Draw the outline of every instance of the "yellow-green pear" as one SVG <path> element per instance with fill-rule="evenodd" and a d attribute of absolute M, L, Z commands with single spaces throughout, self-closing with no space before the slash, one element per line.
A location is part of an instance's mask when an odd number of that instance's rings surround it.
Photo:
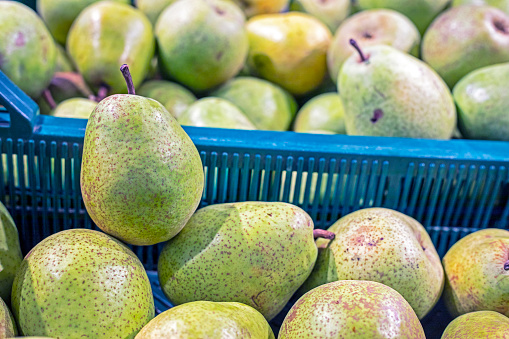
<path fill-rule="evenodd" d="M 168 111 L 177 119 L 186 111 L 189 106 L 197 100 L 196 96 L 190 91 L 184 87 L 176 83 L 163 80 L 150 80 L 141 85 L 137 92 L 139 95 L 151 98 L 163 104 Z"/>
<path fill-rule="evenodd" d="M 0 296 L 0 338 L 9 338 L 14 337 L 18 334 L 16 325 L 13 316 L 4 300 Z M 2 268 L 0 264 L 0 269 Z"/>
<path fill-rule="evenodd" d="M 154 26 L 155 25 L 159 16 L 164 10 L 168 6 L 175 2 L 177 0 L 134 0 L 135 6 L 143 12 L 151 22 Z"/>
<path fill-rule="evenodd" d="M 14 279 L 23 259 L 19 239 L 18 230 L 9 212 L 4 205 L 0 201 L 0 298 L 4 300 L 6 303 L 10 303 L 11 297 L 12 286 Z M 6 164 L 6 159 L 4 159 L 4 164 Z M 6 173 L 5 168 L 4 169 L 4 173 Z M 16 177 L 17 172 L 15 172 Z"/>
<path fill-rule="evenodd" d="M 505 339 L 509 338 L 509 318 L 499 313 L 491 311 L 478 311 L 465 314 L 454 319 L 447 327 L 443 333 L 441 339 L 477 339 L 481 338 L 498 339 Z"/>
<path fill-rule="evenodd" d="M 290 0 L 229 0 L 233 1 L 242 8 L 247 17 L 251 17 L 256 15 L 282 12 L 288 8 Z"/>
<path fill-rule="evenodd" d="M 341 99 L 337 93 L 326 93 L 315 97 L 304 104 L 302 108 L 299 111 L 295 120 L 293 129 L 295 132 L 325 134 L 346 134 L 346 131 L 344 117 L 344 107 Z"/>
<path fill-rule="evenodd" d="M 63 101 L 57 106 L 51 114 L 56 117 L 75 118 L 84 119 L 88 119 L 98 103 L 92 100 L 84 98 L 72 98 Z"/>
<path fill-rule="evenodd" d="M 351 0 L 293 0 L 290 9 L 294 11 L 299 11 L 306 12 L 314 16 L 326 24 L 332 33 L 336 31 L 340 24 L 344 20 L 349 16 L 351 8 Z"/>
<path fill-rule="evenodd" d="M 477 5 L 487 5 L 499 8 L 508 14 L 509 14 L 509 0 L 452 0 L 451 6 L 457 6 L 470 4 Z"/>

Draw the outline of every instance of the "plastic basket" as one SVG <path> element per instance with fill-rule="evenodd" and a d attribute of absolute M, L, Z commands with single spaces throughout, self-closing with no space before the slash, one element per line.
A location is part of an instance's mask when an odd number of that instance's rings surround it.
<path fill-rule="evenodd" d="M 509 228 L 509 142 L 497 142 L 457 140 L 445 141 L 393 138 L 300 134 L 290 132 L 246 131 L 186 127 L 185 129 L 199 150 L 205 171 L 205 187 L 201 206 L 217 203 L 254 200 L 290 202 L 306 210 L 314 220 L 316 227 L 326 228 L 342 216 L 358 209 L 379 206 L 397 210 L 414 217 L 426 227 L 441 257 L 459 239 L 471 232 L 488 227 Z M 0 148 L 2 153 L 0 171 L 0 199 L 9 210 L 17 224 L 25 253 L 45 237 L 62 230 L 72 228 L 97 229 L 87 214 L 81 196 L 79 177 L 83 142 L 87 120 L 59 118 L 38 114 L 38 106 L 0 71 L 0 105 L 5 106 L 0 113 Z M 158 254 L 163 244 L 153 246 L 132 248 L 149 271 L 156 270 Z M 157 307 L 160 312 L 171 306 L 160 291 L 155 273 L 149 272 L 153 284 Z M 427 329 L 427 333 L 448 319 L 441 305 L 426 318 L 433 325 Z"/>

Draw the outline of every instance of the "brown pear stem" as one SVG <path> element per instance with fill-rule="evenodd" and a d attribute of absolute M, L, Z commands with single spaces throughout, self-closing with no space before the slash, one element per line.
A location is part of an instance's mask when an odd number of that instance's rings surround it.
<path fill-rule="evenodd" d="M 326 230 L 320 229 L 314 229 L 313 231 L 313 235 L 315 239 L 318 238 L 322 238 L 332 240 L 335 238 L 335 233 Z"/>
<path fill-rule="evenodd" d="M 353 39 L 350 39 L 350 44 L 355 48 L 358 53 L 360 57 L 362 62 L 366 62 L 368 60 L 363 53 L 360 47 L 357 42 Z"/>
<path fill-rule="evenodd" d="M 51 109 L 52 110 L 56 108 L 57 106 L 57 105 L 49 89 L 45 89 L 42 93 L 42 96 L 43 98 L 47 103 Z"/>
<path fill-rule="evenodd" d="M 121 71 L 124 78 L 125 79 L 128 91 L 128 94 L 135 95 L 135 90 L 131 75 L 127 64 L 123 64 L 120 68 L 120 72 Z"/>

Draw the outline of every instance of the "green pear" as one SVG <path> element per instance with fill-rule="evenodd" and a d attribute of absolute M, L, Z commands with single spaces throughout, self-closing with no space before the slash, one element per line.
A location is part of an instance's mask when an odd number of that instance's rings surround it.
<path fill-rule="evenodd" d="M 97 102 L 89 99 L 83 98 L 73 98 L 62 101 L 55 109 L 51 115 L 58 117 L 88 119 L 90 115 L 97 105 Z"/>
<path fill-rule="evenodd" d="M 480 338 L 501 339 L 507 338 L 509 334 L 509 318 L 499 313 L 491 311 L 479 311 L 465 314 L 453 320 L 447 327 L 442 335 L 441 339 L 476 339 Z"/>
<path fill-rule="evenodd" d="M 344 216 L 331 226 L 328 230 L 336 234 L 336 238 L 332 241 L 321 239 L 317 240 L 317 245 L 320 249 L 317 262 L 311 275 L 301 289 L 301 293 L 330 282 L 340 280 L 366 280 L 379 282 L 391 287 L 400 293 L 410 304 L 420 320 L 430 311 L 440 298 L 444 283 L 444 274 L 439 257 L 429 236 L 423 226 L 414 219 L 399 212 L 383 208 L 367 208 Z"/>
<path fill-rule="evenodd" d="M 175 2 L 177 0 L 134 0 L 135 6 L 144 13 L 154 26 L 156 23 L 158 18 L 165 8 Z"/>
<path fill-rule="evenodd" d="M 69 32 L 67 43 L 67 50 L 86 82 L 95 90 L 101 87 L 107 89 L 109 93 L 127 93 L 126 85 L 118 69 L 123 63 L 136 62 L 132 70 L 133 83 L 136 86 L 142 82 L 147 74 L 154 52 L 155 45 L 151 23 L 142 12 L 126 4 L 109 1 L 99 1 L 85 8 L 75 20 Z"/>
<path fill-rule="evenodd" d="M 139 95 L 148 97 L 160 102 L 177 120 L 187 109 L 191 104 L 197 100 L 194 94 L 179 84 L 168 81 L 160 80 L 152 80 L 144 83 L 142 85 L 137 92 Z"/>
<path fill-rule="evenodd" d="M 56 61 L 55 72 L 74 72 L 75 70 L 71 60 L 66 51 L 61 45 L 56 44 L 56 52 L 57 50 Z"/>
<path fill-rule="evenodd" d="M 206 97 L 195 102 L 178 118 L 178 122 L 182 125 L 188 126 L 220 128 L 254 130 L 256 128 L 246 116 L 239 108 L 228 101 L 220 98 Z"/>
<path fill-rule="evenodd" d="M 246 24 L 249 40 L 249 52 L 247 64 L 253 74 L 279 85 L 294 95 L 303 95 L 314 90 L 322 83 L 327 72 L 326 55 L 332 36 L 327 26 L 317 19 L 307 13 L 289 12 L 290 13 L 270 14 L 256 16 L 250 19 Z"/>
<path fill-rule="evenodd" d="M 471 312 L 484 310 L 489 311 L 496 311 L 509 317 L 509 262 L 508 258 L 509 238 L 509 231 L 500 229 L 487 229 L 475 232 L 463 238 L 453 245 L 443 258 L 443 266 L 446 274 L 445 297 L 445 303 L 450 313 L 455 316 Z"/>
<path fill-rule="evenodd" d="M 288 9 L 290 0 L 229 0 L 234 2 L 242 8 L 247 17 L 250 17 L 263 14 L 278 13 Z"/>
<path fill-rule="evenodd" d="M 344 20 L 349 16 L 351 7 L 351 0 L 293 0 L 290 9 L 296 11 L 306 12 L 314 16 L 327 25 L 331 32 L 335 32 L 343 20 Z"/>
<path fill-rule="evenodd" d="M 400 12 L 412 20 L 419 30 L 422 35 L 436 16 L 446 7 L 450 0 L 415 0 L 411 1 L 407 0 L 355 0 L 360 10 L 380 8 L 385 8 L 395 10 Z"/>
<path fill-rule="evenodd" d="M 323 338 L 342 338 L 346 339 L 369 338 L 381 339 L 386 338 L 410 338 L 414 339 L 425 338 L 424 331 L 420 322 L 412 308 L 402 295 L 390 287 L 377 282 L 367 281 L 346 280 L 333 282 L 318 287 L 310 291 L 299 299 L 286 316 L 280 330 L 278 339 Z"/>
<path fill-rule="evenodd" d="M 453 90 L 453 95 L 458 108 L 458 122 L 462 133 L 466 138 L 473 139 L 477 139 L 500 140 L 509 141 L 509 115 L 507 111 L 509 104 L 509 63 L 505 63 L 486 67 L 473 71 L 459 81 L 455 86 Z"/>
<path fill-rule="evenodd" d="M 509 14 L 509 0 L 452 0 L 452 6 L 457 6 L 470 4 L 475 5 L 485 5 L 492 6 L 498 8 L 508 14 Z"/>
<path fill-rule="evenodd" d="M 0 1 L 0 69 L 22 90 L 28 95 L 33 98 L 39 97 L 42 92 L 49 84 L 55 70 L 57 52 L 54 41 L 40 17 L 30 8 L 16 1 Z"/>
<path fill-rule="evenodd" d="M 469 73 L 479 68 L 499 63 L 509 62 L 509 15 L 496 8 L 488 6 L 465 5 L 452 8 L 439 16 L 429 28 L 423 38 L 422 47 L 422 59 L 438 72 L 448 85 L 452 89 L 459 80 Z"/>
<path fill-rule="evenodd" d="M 229 339 L 241 338 L 271 339 L 275 338 L 271 328 L 264 317 L 252 307 L 240 303 L 232 302 L 222 302 L 196 301 L 174 307 L 162 313 L 148 323 L 137 335 L 135 339 L 180 338 L 197 339 L 206 338 Z"/>
<path fill-rule="evenodd" d="M 184 226 L 196 209 L 200 201 L 204 185 L 203 169 L 199 153 L 189 137 L 170 113 L 158 102 L 152 99 L 134 95 L 134 89 L 127 65 L 123 65 L 121 69 L 127 81 L 129 94 L 112 95 L 101 101 L 96 107 L 89 118 L 85 134 L 81 172 L 81 190 L 87 212 L 99 228 L 129 244 L 140 245 L 151 245 L 168 240 L 177 234 Z"/>
<path fill-rule="evenodd" d="M 332 80 L 336 82 L 342 65 L 355 51 L 350 45 L 350 39 L 356 40 L 361 47 L 365 47 L 380 44 L 388 45 L 407 53 L 417 56 L 419 50 L 420 38 L 420 34 L 415 26 L 408 18 L 396 11 L 384 9 L 375 9 L 363 11 L 352 16 L 343 22 L 335 34 L 327 53 L 327 59 L 329 74 Z"/>
<path fill-rule="evenodd" d="M 345 112 L 346 131 L 350 135 L 383 136 L 438 139 L 450 139 L 456 124 L 456 108 L 451 94 L 447 86 L 434 70 L 418 59 L 392 47 L 384 45 L 369 46 L 362 51 L 356 43 L 352 41 L 358 50 L 360 55 L 351 55 L 344 64 L 338 78 L 338 89 L 344 104 Z"/>
<path fill-rule="evenodd" d="M 231 102 L 241 109 L 241 110 L 258 129 L 266 130 L 287 131 L 295 116 L 297 109 L 297 104 L 295 100 L 287 91 L 276 85 L 265 80 L 252 77 L 237 77 L 228 82 L 210 95 L 225 99 Z"/>
<path fill-rule="evenodd" d="M 326 93 L 315 97 L 307 102 L 299 111 L 295 120 L 293 129 L 295 132 L 327 134 L 346 134 L 344 115 L 344 107 L 341 99 L 337 93 Z"/>
<path fill-rule="evenodd" d="M 21 250 L 17 228 L 10 214 L 3 204 L 0 201 L 0 298 L 9 304 L 11 299 L 11 291 L 14 278 L 21 264 L 23 258 Z"/>
<path fill-rule="evenodd" d="M 240 202 L 211 205 L 198 210 L 180 233 L 166 244 L 159 257 L 158 266 L 159 279 L 163 292 L 174 305 L 201 300 L 224 302 L 239 302 L 254 308 L 264 315 L 267 320 L 274 318 L 283 308 L 297 289 L 303 283 L 310 273 L 316 260 L 317 249 L 312 237 L 325 233 L 330 237 L 331 233 L 320 230 L 313 230 L 313 222 L 309 215 L 297 206 L 279 202 Z"/>
<path fill-rule="evenodd" d="M 237 5 L 231 2 L 223 0 L 189 0 L 185 1 L 178 1 L 167 7 L 161 14 L 155 26 L 155 33 L 159 50 L 160 69 L 164 75 L 174 79 L 197 92 L 209 90 L 223 83 L 236 75 L 244 65 L 248 50 L 248 41 L 245 26 L 245 16 Z"/>
<path fill-rule="evenodd" d="M 133 338 L 154 316 L 154 302 L 150 282 L 141 262 L 131 250 L 119 241 L 101 232 L 85 229 L 71 229 L 54 234 L 46 238 L 34 247 L 24 259 L 14 281 L 12 296 L 12 309 L 21 333 L 27 336 L 51 336 L 68 339 L 79 338 Z"/>
<path fill-rule="evenodd" d="M 15 336 L 18 334 L 15 322 L 13 317 L 7 305 L 1 297 L 0 300 L 0 338 L 10 338 Z M 1 270 L 1 265 L 0 268 Z"/>

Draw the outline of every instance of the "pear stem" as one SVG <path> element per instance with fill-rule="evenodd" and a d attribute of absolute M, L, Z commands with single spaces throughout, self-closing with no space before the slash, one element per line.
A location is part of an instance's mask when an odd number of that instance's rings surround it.
<path fill-rule="evenodd" d="M 56 108 L 57 106 L 57 105 L 49 89 L 46 89 L 42 92 L 42 96 L 52 110 Z"/>
<path fill-rule="evenodd" d="M 326 230 L 320 229 L 314 229 L 313 231 L 313 235 L 315 239 L 318 238 L 322 238 L 332 240 L 335 238 L 335 233 Z"/>
<path fill-rule="evenodd" d="M 104 84 L 99 87 L 98 92 L 96 97 L 96 101 L 99 102 L 106 98 L 108 91 L 108 87 Z"/>
<path fill-rule="evenodd" d="M 360 47 L 357 42 L 353 39 L 350 39 L 350 44 L 355 48 L 358 53 L 360 57 L 362 62 L 366 62 L 368 60 L 363 53 Z"/>
<path fill-rule="evenodd" d="M 128 91 L 128 94 L 135 95 L 135 90 L 131 75 L 127 64 L 123 64 L 120 68 L 120 70 L 126 82 Z"/>

